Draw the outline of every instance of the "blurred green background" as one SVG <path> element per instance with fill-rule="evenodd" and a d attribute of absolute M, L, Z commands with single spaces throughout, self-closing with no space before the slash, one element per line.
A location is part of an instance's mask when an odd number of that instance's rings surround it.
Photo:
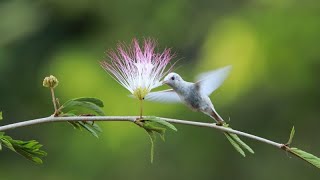
<path fill-rule="evenodd" d="M 114 48 L 118 41 L 130 42 L 132 38 L 155 37 L 158 41 L 160 50 L 170 46 L 177 55 L 178 63 L 177 72 L 191 82 L 197 73 L 232 64 L 234 68 L 224 85 L 211 97 L 218 112 L 226 119 L 230 118 L 232 127 L 280 142 L 286 142 L 292 126 L 296 126 L 296 135 L 293 145 L 316 155 L 320 156 L 319 126 L 320 72 L 320 20 L 320 1 L 271 0 L 203 0 L 193 1 L 189 0 L 137 1 L 42 0 L 36 1 L 2 0 L 0 6 L 0 108 L 4 113 L 4 120 L 1 125 L 50 115 L 53 109 L 48 90 L 42 87 L 42 80 L 46 75 L 53 74 L 61 81 L 55 92 L 61 101 L 83 96 L 91 96 L 101 98 L 105 103 L 105 111 L 107 115 L 138 115 L 138 102 L 127 97 L 129 92 L 116 83 L 99 65 L 99 61 L 105 58 L 105 49 Z M 4 149 L 0 154 L 0 179 L 42 179 L 46 180 L 61 179 L 240 179 L 257 179 L 261 180 L 278 179 L 319 179 L 319 170 L 314 167 L 271 146 L 244 138 L 257 153 L 244 158 L 237 153 L 221 133 L 215 130 L 178 125 L 179 133 L 169 132 L 165 143 L 157 140 L 154 164 L 150 164 L 150 145 L 149 138 L 143 130 L 130 123 L 113 122 L 100 124 L 104 131 L 99 140 L 87 133 L 76 131 L 68 123 L 45 124 L 8 131 L 8 134 L 17 139 L 36 139 L 45 145 L 44 149 L 49 153 L 43 165 L 35 165 L 10 151 Z M 175 104 L 169 105 L 145 102 L 145 114 L 207 122 L 212 122 L 210 118 L 200 113 L 193 112 L 184 106 Z"/>

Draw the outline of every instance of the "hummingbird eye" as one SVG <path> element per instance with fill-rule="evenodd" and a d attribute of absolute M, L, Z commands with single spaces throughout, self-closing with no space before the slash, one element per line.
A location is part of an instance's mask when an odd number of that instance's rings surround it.
<path fill-rule="evenodd" d="M 171 80 L 175 80 L 175 77 L 173 76 L 172 75 Z"/>

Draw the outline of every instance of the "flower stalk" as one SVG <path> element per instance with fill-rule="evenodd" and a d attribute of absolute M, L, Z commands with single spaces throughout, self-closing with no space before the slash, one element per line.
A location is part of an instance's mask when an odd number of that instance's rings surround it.
<path fill-rule="evenodd" d="M 142 120 L 143 110 L 143 100 L 139 100 L 140 102 L 140 117 Z"/>
<path fill-rule="evenodd" d="M 58 86 L 59 82 L 57 78 L 55 76 L 51 75 L 49 76 L 44 78 L 43 82 L 43 86 L 49 88 L 51 93 L 52 101 L 54 108 L 54 112 L 53 116 L 58 116 L 59 114 L 59 102 L 57 98 L 55 96 L 54 88 L 56 88 Z"/>
<path fill-rule="evenodd" d="M 57 102 L 55 96 L 54 88 L 50 88 L 52 99 L 53 104 L 54 108 L 55 111 L 54 112 L 55 117 L 58 113 L 58 111 Z"/>

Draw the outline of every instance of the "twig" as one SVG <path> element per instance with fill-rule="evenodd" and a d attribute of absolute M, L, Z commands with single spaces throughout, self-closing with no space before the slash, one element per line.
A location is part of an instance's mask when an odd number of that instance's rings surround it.
<path fill-rule="evenodd" d="M 11 124 L 8 125 L 0 126 L 0 131 L 5 131 L 21 127 L 29 126 L 33 125 L 47 123 L 52 122 L 56 122 L 79 121 L 129 121 L 134 123 L 137 119 L 141 119 L 140 118 L 139 116 L 88 116 L 66 117 L 55 117 L 51 116 L 49 117 L 43 118 L 25 121 Z M 261 137 L 240 131 L 221 126 L 217 125 L 215 124 L 217 123 L 207 123 L 192 121 L 174 119 L 158 117 L 161 119 L 171 123 L 177 124 L 181 124 L 200 127 L 204 127 L 217 129 L 222 131 L 231 133 L 246 137 L 264 143 L 274 146 L 281 149 L 286 145 L 279 143 L 278 143 Z"/>
<path fill-rule="evenodd" d="M 54 88 L 51 87 L 50 89 L 52 98 L 52 100 L 54 107 L 55 113 L 53 114 L 57 115 L 58 111 L 57 102 L 55 97 Z"/>

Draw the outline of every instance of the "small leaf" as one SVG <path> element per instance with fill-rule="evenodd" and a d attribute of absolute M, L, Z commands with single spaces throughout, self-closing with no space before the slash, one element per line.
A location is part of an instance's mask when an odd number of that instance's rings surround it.
<path fill-rule="evenodd" d="M 165 136 L 166 128 L 162 127 L 158 127 L 159 123 L 149 121 L 145 121 L 142 126 L 145 129 L 149 136 L 151 141 L 151 163 L 153 163 L 154 155 L 154 148 L 156 137 L 156 133 L 158 134 L 163 141 L 165 141 Z"/>
<path fill-rule="evenodd" d="M 225 133 L 224 133 L 227 138 L 231 144 L 231 146 L 232 144 L 234 148 L 244 157 L 246 156 L 244 152 L 241 148 L 234 140 L 230 135 L 231 134 Z"/>
<path fill-rule="evenodd" d="M 142 126 L 147 132 L 150 138 L 151 142 L 151 163 L 153 163 L 154 153 L 154 142 L 156 138 L 156 134 L 154 133 L 157 133 L 164 142 L 165 140 L 165 136 L 166 128 L 168 128 L 172 130 L 177 131 L 177 129 L 173 125 L 168 122 L 157 117 L 151 116 L 144 118 L 142 122 L 143 122 Z"/>
<path fill-rule="evenodd" d="M 92 112 L 96 115 L 104 115 L 104 113 L 102 109 L 100 108 L 104 107 L 103 102 L 100 100 L 96 98 L 86 97 L 81 97 L 83 98 L 78 98 L 72 99 L 63 104 L 61 110 L 62 111 L 67 114 L 70 113 L 77 114 L 75 115 L 80 115 L 88 112 L 88 110 Z"/>
<path fill-rule="evenodd" d="M 58 116 L 62 117 L 72 117 L 77 116 L 77 115 L 71 112 L 67 112 L 69 113 L 63 113 Z"/>
<path fill-rule="evenodd" d="M 4 146 L 5 146 L 9 149 L 13 151 L 15 151 L 15 149 L 14 149 L 12 144 L 11 143 L 8 139 L 9 138 L 5 138 L 5 136 L 0 139 Z"/>
<path fill-rule="evenodd" d="M 86 110 L 89 110 L 95 113 L 95 115 L 101 115 L 101 116 L 105 115 L 102 109 L 97 105 L 93 103 L 89 102 L 82 101 L 78 101 L 70 100 L 63 105 L 61 110 L 66 113 L 70 112 L 68 111 L 74 112 L 76 110 L 79 116 L 82 113 L 86 113 Z"/>
<path fill-rule="evenodd" d="M 239 146 L 245 149 L 249 152 L 253 154 L 254 154 L 254 152 L 251 147 L 241 140 L 238 136 L 238 135 L 231 133 L 227 133 L 233 140 L 234 142 L 238 144 L 238 146 Z M 233 128 L 229 127 L 229 124 L 225 123 L 224 125 L 223 123 L 223 127 L 225 127 L 231 129 Z"/>
<path fill-rule="evenodd" d="M 251 148 L 250 146 L 245 143 L 235 134 L 229 133 L 229 134 L 237 144 L 241 146 L 241 147 L 245 149 L 249 152 L 253 154 L 254 154 L 254 152 Z"/>
<path fill-rule="evenodd" d="M 170 123 L 166 121 L 161 119 L 162 118 L 151 116 L 147 117 L 143 120 L 145 120 L 155 122 L 164 126 L 172 130 L 177 131 L 176 127 Z"/>
<path fill-rule="evenodd" d="M 2 143 L 1 139 L 4 135 L 4 132 L 0 132 L 0 152 L 2 149 Z"/>
<path fill-rule="evenodd" d="M 73 129 L 82 130 L 81 128 L 81 124 L 80 126 L 79 122 L 72 121 L 68 121 L 69 125 L 70 124 L 75 128 Z"/>
<path fill-rule="evenodd" d="M 143 124 L 143 128 L 147 130 L 153 131 L 159 134 L 162 140 L 165 141 L 165 135 L 166 129 L 162 127 L 156 126 L 158 124 L 155 124 L 151 122 L 146 122 Z"/>
<path fill-rule="evenodd" d="M 312 154 L 309 153 L 304 151 L 297 148 L 289 148 L 288 146 L 287 151 L 288 151 L 298 157 L 304 160 L 309 163 L 318 168 L 320 168 L 320 158 L 317 157 Z"/>
<path fill-rule="evenodd" d="M 76 122 L 80 125 L 85 129 L 91 133 L 91 134 L 97 138 L 99 138 L 99 135 L 98 134 L 102 132 L 101 128 L 98 125 L 98 124 L 91 122 L 90 123 L 88 122 L 78 121 L 80 122 Z"/>
<path fill-rule="evenodd" d="M 154 131 L 150 130 L 147 130 L 146 128 L 146 130 L 148 134 L 150 139 L 151 145 L 150 155 L 151 163 L 153 163 L 154 157 L 154 145 L 156 138 L 155 133 L 154 135 Z"/>
<path fill-rule="evenodd" d="M 293 125 L 290 135 L 289 140 L 288 139 L 287 145 L 290 145 L 291 144 L 295 133 L 295 129 Z"/>
<path fill-rule="evenodd" d="M 0 121 L 3 120 L 2 111 L 0 111 Z"/>
<path fill-rule="evenodd" d="M 48 154 L 44 151 L 39 149 L 43 146 L 40 143 L 34 140 L 28 141 L 15 140 L 13 139 L 9 136 L 2 136 L 0 139 L 0 140 L 3 145 L 4 146 L 15 152 L 32 161 L 35 163 L 40 164 L 42 163 L 41 157 L 43 157 L 47 155 Z"/>
<path fill-rule="evenodd" d="M 78 130 L 82 130 L 82 128 L 86 130 L 94 136 L 98 138 L 99 138 L 99 134 L 103 131 L 102 130 L 99 126 L 99 125 L 91 121 L 68 121 L 74 128 Z"/>
<path fill-rule="evenodd" d="M 72 125 L 75 129 L 82 130 L 82 127 L 94 136 L 98 138 L 99 138 L 99 133 L 103 132 L 102 131 L 98 124 L 97 124 L 92 121 L 68 121 L 68 123 Z M 76 114 L 72 113 L 68 112 L 70 113 L 63 113 L 59 116 L 64 117 L 72 117 L 77 116 Z"/>
<path fill-rule="evenodd" d="M 81 130 L 81 126 L 78 122 L 72 121 L 68 121 L 68 123 L 72 125 L 75 129 Z M 68 112 L 69 113 L 63 113 L 58 116 L 60 117 L 71 117 L 78 116 L 76 114 Z"/>
<path fill-rule="evenodd" d="M 100 100 L 100 99 L 89 97 L 83 97 L 81 98 L 77 98 L 72 100 L 74 101 L 89 102 L 90 102 L 100 107 L 104 107 L 103 101 Z"/>

